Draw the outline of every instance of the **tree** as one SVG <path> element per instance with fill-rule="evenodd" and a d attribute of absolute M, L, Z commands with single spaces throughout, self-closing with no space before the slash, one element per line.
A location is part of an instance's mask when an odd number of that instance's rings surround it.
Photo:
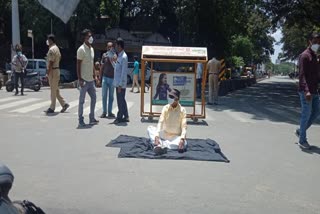
<path fill-rule="evenodd" d="M 231 60 L 231 66 L 238 68 L 241 67 L 245 66 L 245 63 L 242 57 L 236 56 L 232 56 L 230 62 Z"/>
<path fill-rule="evenodd" d="M 286 23 L 290 26 L 297 24 L 300 27 L 305 26 L 305 24 L 315 25 L 319 25 L 320 21 L 320 1 L 308 0 L 294 0 L 296 1 L 288 0 L 270 0 L 264 1 L 262 5 L 267 13 L 272 19 L 274 25 Z"/>
<path fill-rule="evenodd" d="M 232 55 L 235 56 L 239 56 L 243 58 L 245 64 L 251 64 L 253 55 L 253 45 L 249 37 L 245 36 L 234 36 L 232 40 Z"/>

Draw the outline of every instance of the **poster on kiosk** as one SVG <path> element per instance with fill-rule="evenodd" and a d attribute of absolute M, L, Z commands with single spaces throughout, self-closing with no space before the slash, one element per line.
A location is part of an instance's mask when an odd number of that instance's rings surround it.
<path fill-rule="evenodd" d="M 176 89 L 180 91 L 180 104 L 184 106 L 194 106 L 194 102 L 195 78 L 195 73 L 188 73 L 166 72 L 153 72 L 152 79 L 152 105 L 164 105 L 168 104 L 168 95 L 171 90 Z"/>

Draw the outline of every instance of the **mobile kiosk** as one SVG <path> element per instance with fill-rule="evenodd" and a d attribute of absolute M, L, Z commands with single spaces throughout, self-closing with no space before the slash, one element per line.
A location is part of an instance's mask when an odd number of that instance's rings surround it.
<path fill-rule="evenodd" d="M 160 117 L 162 106 L 168 103 L 167 95 L 172 89 L 176 89 L 180 91 L 180 104 L 186 108 L 187 112 L 187 118 L 191 118 L 195 122 L 197 122 L 199 118 L 205 118 L 205 90 L 207 74 L 207 63 L 208 59 L 207 54 L 207 48 L 197 47 L 183 47 L 161 46 L 142 46 L 141 65 L 141 97 L 140 114 L 143 119 L 153 120 L 153 117 Z M 198 63 L 202 64 L 201 101 L 196 101 L 196 74 Z M 147 73 L 149 73 L 150 87 L 149 94 L 145 93 L 145 79 Z M 171 69 L 175 66 L 180 66 L 178 69 Z M 180 65 L 188 65 L 186 67 Z"/>

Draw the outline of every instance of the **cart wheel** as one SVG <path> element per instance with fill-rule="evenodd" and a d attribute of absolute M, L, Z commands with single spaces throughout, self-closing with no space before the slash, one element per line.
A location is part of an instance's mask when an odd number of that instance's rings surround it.
<path fill-rule="evenodd" d="M 193 120 L 193 122 L 198 122 L 198 118 L 194 117 Z"/>
<path fill-rule="evenodd" d="M 148 120 L 151 121 L 153 120 L 153 117 L 152 116 L 148 116 Z"/>

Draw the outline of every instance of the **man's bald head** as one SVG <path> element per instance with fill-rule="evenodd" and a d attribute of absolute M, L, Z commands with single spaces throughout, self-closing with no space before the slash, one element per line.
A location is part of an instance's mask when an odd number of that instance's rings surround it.
<path fill-rule="evenodd" d="M 113 43 L 112 42 L 108 42 L 107 45 L 107 49 L 108 51 L 112 49 L 113 47 Z"/>

